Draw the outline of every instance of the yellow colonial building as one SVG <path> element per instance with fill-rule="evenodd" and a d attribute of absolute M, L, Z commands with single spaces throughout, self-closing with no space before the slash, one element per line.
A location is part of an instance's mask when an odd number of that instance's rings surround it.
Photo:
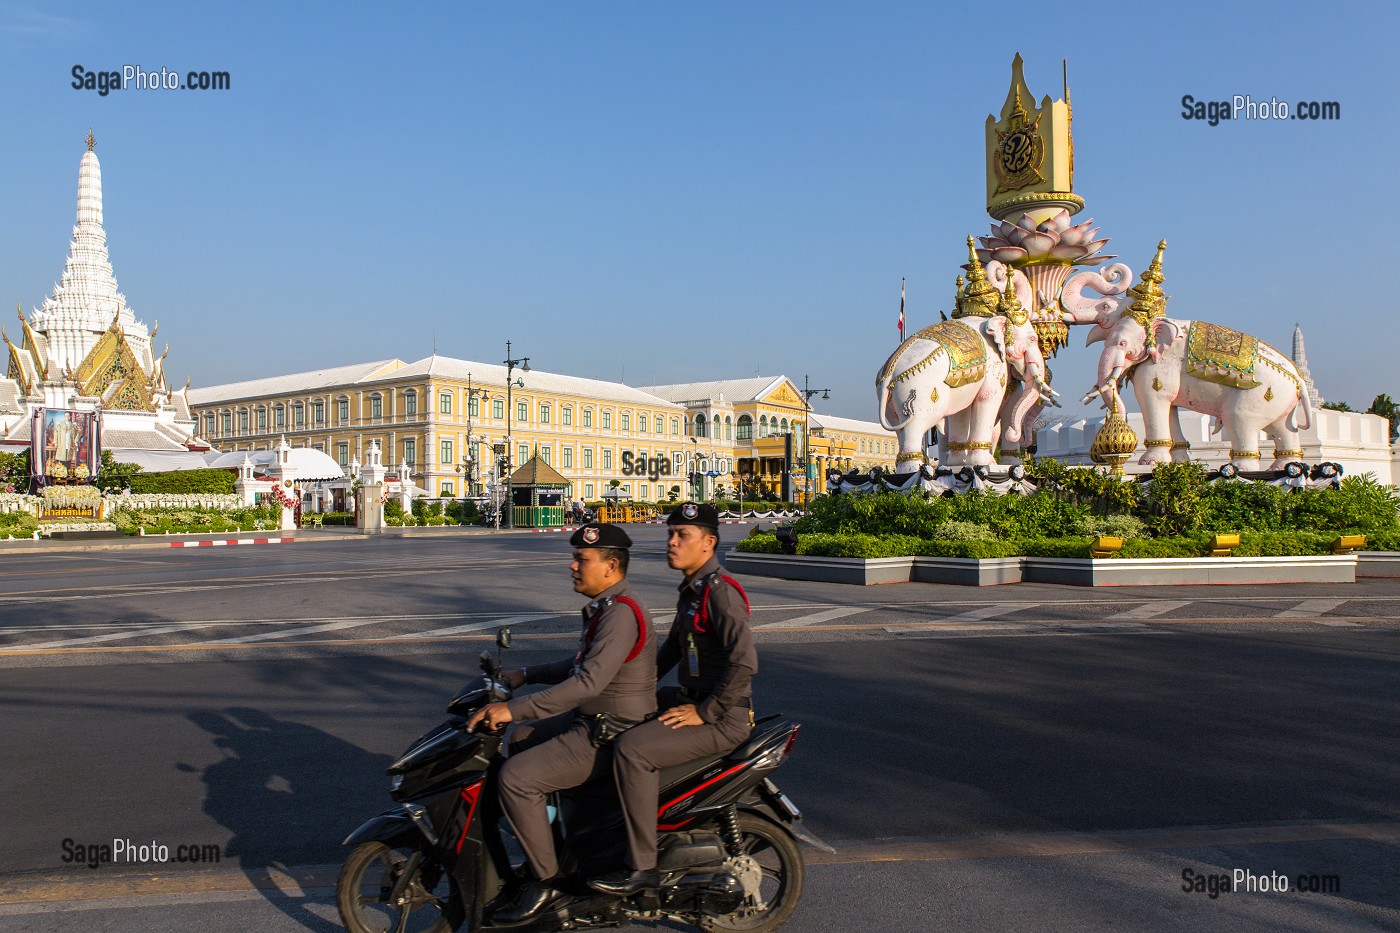
<path fill-rule="evenodd" d="M 507 459 L 512 470 L 537 455 L 570 481 L 572 498 L 594 502 L 610 489 L 639 502 L 665 501 L 673 491 L 680 497 L 732 496 L 740 483 L 747 499 L 761 488 L 781 494 L 786 473 L 793 498 L 806 491 L 802 467 L 807 464 L 813 494 L 824 488 L 823 470 L 894 466 L 895 436 L 874 423 L 809 413 L 800 390 L 785 376 L 645 388 L 515 367 L 508 387 L 506 366 L 434 355 L 411 363 L 394 359 L 189 390 L 189 402 L 202 436 L 221 451 L 271 449 L 283 435 L 291 445 L 322 450 L 347 469 L 377 442 L 386 463 L 400 466 L 432 497 L 482 496 Z"/>

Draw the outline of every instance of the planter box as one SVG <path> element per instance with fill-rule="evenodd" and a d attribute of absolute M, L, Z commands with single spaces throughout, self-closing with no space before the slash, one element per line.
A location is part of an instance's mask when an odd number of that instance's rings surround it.
<path fill-rule="evenodd" d="M 1220 557 L 1141 559 L 1108 559 L 1022 558 L 1024 581 L 1086 586 L 1123 586 L 1209 584 L 1339 583 L 1355 583 L 1357 563 L 1355 554 L 1341 555 L 1268 557 Z"/>
<path fill-rule="evenodd" d="M 779 555 L 729 551 L 724 558 L 725 566 L 733 572 L 785 579 L 863 585 L 909 582 L 913 563 L 918 559 L 912 556 L 870 559 Z"/>
<path fill-rule="evenodd" d="M 1216 584 L 1353 583 L 1358 575 L 1400 575 L 1400 555 L 1335 555 L 1279 557 L 1127 559 L 1082 559 L 1019 557 L 982 560 L 927 557 L 904 557 L 869 559 L 757 554 L 730 551 L 723 560 L 728 568 L 739 573 L 785 579 L 863 585 L 912 582 L 973 586 L 1034 582 L 1081 586 L 1126 586 Z M 1358 557 L 1370 566 L 1359 572 Z"/>
<path fill-rule="evenodd" d="M 1356 552 L 1357 562 L 1356 577 L 1400 577 L 1400 552 Z"/>
<path fill-rule="evenodd" d="M 952 558 L 919 556 L 915 557 L 910 577 L 910 582 L 974 586 L 988 586 L 1023 582 L 1023 557 L 987 559 Z"/>

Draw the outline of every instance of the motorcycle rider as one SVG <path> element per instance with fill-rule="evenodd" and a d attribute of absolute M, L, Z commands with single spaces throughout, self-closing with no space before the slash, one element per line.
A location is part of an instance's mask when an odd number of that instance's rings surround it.
<path fill-rule="evenodd" d="M 494 912 L 494 921 L 507 924 L 521 923 L 559 904 L 566 896 L 554 887 L 560 871 L 547 812 L 546 795 L 610 775 L 612 731 L 644 720 L 656 712 L 656 641 L 651 621 L 626 579 L 631 539 L 618 525 L 591 523 L 580 527 L 569 540 L 573 548 L 572 575 L 575 590 L 591 600 L 581 613 L 584 628 L 578 653 L 573 657 L 505 673 L 509 685 L 549 684 L 548 689 L 485 706 L 468 720 L 468 729 L 480 723 L 491 729 L 516 720 L 537 720 L 526 739 L 516 744 L 499 774 L 499 800 L 529 863 L 532 875 L 512 903 Z M 649 799 L 628 820 L 628 826 L 647 824 L 654 850 L 656 791 L 654 785 Z M 635 793 L 623 794 L 624 803 L 642 798 Z"/>
<path fill-rule="evenodd" d="M 629 866 L 588 881 L 592 889 L 627 897 L 659 883 L 655 813 L 659 790 L 658 769 L 707 756 L 732 751 L 748 739 L 753 725 L 751 682 L 757 671 L 747 597 L 736 581 L 724 572 L 715 553 L 719 542 L 718 513 L 713 506 L 688 501 L 675 508 L 668 517 L 668 565 L 683 572 L 675 618 L 668 637 L 657 653 L 657 677 L 662 677 L 679 664 L 680 689 L 664 690 L 661 715 L 622 734 L 614 744 L 612 768 L 623 804 L 629 839 Z"/>

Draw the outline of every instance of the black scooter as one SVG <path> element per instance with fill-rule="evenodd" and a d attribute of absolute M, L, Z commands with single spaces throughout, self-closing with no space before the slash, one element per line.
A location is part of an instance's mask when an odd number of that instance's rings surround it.
<path fill-rule="evenodd" d="M 523 882 L 523 859 L 499 807 L 494 788 L 503 750 L 503 735 L 466 731 L 466 721 L 484 705 L 510 699 L 498 659 L 484 651 L 480 659 L 484 676 L 469 683 L 448 705 L 449 719 L 418 739 L 388 770 L 395 807 L 361 825 L 344 842 L 353 847 L 337 882 L 337 903 L 342 920 L 352 933 L 398 931 L 506 930 L 533 933 L 625 926 L 632 920 L 674 920 L 712 931 L 766 933 L 782 926 L 794 913 L 804 885 L 804 865 L 796 840 L 834 851 L 802 828 L 800 812 L 769 778 L 790 754 L 800 726 L 777 715 L 759 720 L 749 741 L 728 755 L 702 759 L 662 771 L 658 815 L 660 888 L 624 898 L 600 894 L 588 888 L 583 879 L 615 869 L 623 860 L 626 836 L 613 782 L 598 782 L 551 796 L 555 842 L 565 878 L 560 887 L 572 898 L 555 909 L 513 926 L 493 924 L 492 911 L 512 901 Z M 510 646 L 509 629 L 498 633 L 498 648 Z"/>

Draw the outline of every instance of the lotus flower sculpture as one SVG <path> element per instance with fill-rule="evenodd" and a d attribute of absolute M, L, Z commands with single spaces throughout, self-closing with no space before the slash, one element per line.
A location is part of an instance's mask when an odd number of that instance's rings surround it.
<path fill-rule="evenodd" d="M 995 260 L 1021 270 L 1031 282 L 1033 295 L 1031 320 L 1040 336 L 1042 350 L 1048 358 L 1067 341 L 1068 329 L 1061 318 L 1059 300 L 1066 280 L 1075 267 L 1097 266 L 1117 257 L 1099 254 L 1109 239 L 1094 239 L 1098 232 L 1091 220 L 1073 226 L 1068 210 L 1059 209 L 1044 219 L 1037 221 L 1035 216 L 1043 216 L 1043 211 L 1024 212 L 1014 222 L 1004 221 L 992 226 L 992 235 L 979 237 L 982 247 L 976 251 L 983 264 Z"/>
<path fill-rule="evenodd" d="M 984 248 L 977 251 L 983 263 L 993 259 L 1019 267 L 1028 263 L 1080 266 L 1096 266 L 1116 256 L 1096 254 L 1109 242 L 1107 238 L 1093 239 L 1099 230 L 1093 227 L 1093 219 L 1071 226 L 1069 211 L 1061 209 L 1038 224 L 1030 212 L 1024 213 L 1014 223 L 1003 221 L 992 228 L 992 235 L 979 238 Z"/>

